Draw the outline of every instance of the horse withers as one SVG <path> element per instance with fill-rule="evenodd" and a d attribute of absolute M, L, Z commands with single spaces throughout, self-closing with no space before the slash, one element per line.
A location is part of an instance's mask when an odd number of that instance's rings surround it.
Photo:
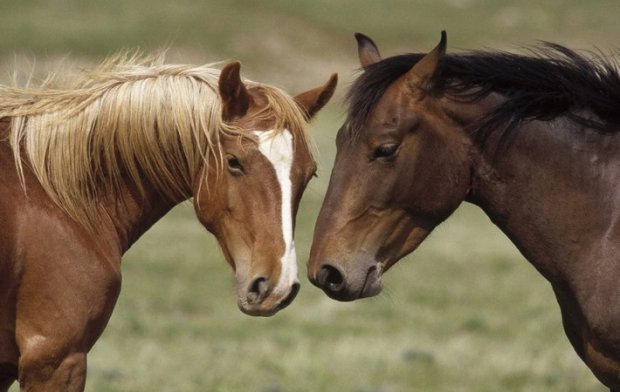
<path fill-rule="evenodd" d="M 372 39 L 358 33 L 358 54 L 364 71 L 350 89 L 348 118 L 337 134 L 337 154 L 327 193 L 317 221 L 308 267 L 309 279 L 334 299 L 347 301 L 379 294 L 382 274 L 416 247 L 465 200 L 478 205 L 552 285 L 561 309 L 564 329 L 574 348 L 600 381 L 613 390 L 620 390 L 620 190 L 620 108 L 620 77 L 616 64 L 602 58 L 591 59 L 559 45 L 549 44 L 532 49 L 529 56 L 500 52 L 473 52 L 445 55 L 446 37 L 444 32 L 440 43 L 431 53 L 402 55 L 382 59 Z"/>
<path fill-rule="evenodd" d="M 104 330 L 119 293 L 121 280 L 120 263 L 122 254 L 152 225 L 178 203 L 192 197 L 197 217 L 217 238 L 236 275 L 238 307 L 249 315 L 270 316 L 291 303 L 299 289 L 292 227 L 301 195 L 316 169 L 307 122 L 331 97 L 337 82 L 335 75 L 323 86 L 293 97 L 274 87 L 241 79 L 239 62 L 230 63 L 220 71 L 204 66 L 167 65 L 121 56 L 80 77 L 74 85 L 61 89 L 0 87 L 0 391 L 5 391 L 17 378 L 23 391 L 82 391 L 86 375 L 86 354 Z"/>

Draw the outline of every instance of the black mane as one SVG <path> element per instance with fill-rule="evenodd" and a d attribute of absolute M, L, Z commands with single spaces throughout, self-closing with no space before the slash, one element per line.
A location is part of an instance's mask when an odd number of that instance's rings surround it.
<path fill-rule="evenodd" d="M 474 131 L 483 141 L 494 128 L 501 127 L 502 137 L 506 137 L 517 128 L 520 122 L 533 119 L 548 120 L 563 115 L 580 124 L 604 132 L 610 132 L 615 124 L 620 124 L 620 77 L 616 62 L 604 59 L 601 55 L 592 55 L 592 59 L 560 45 L 545 42 L 542 46 L 529 50 L 527 56 L 504 52 L 477 51 L 443 56 L 428 93 L 448 94 L 456 99 L 478 100 L 495 91 L 508 99 L 479 121 Z M 348 128 L 352 135 L 357 134 L 368 118 L 372 110 L 388 87 L 422 58 L 424 54 L 406 54 L 387 58 L 369 66 L 353 85 L 347 96 L 349 102 L 348 119 Z M 576 113 L 586 110 L 595 116 L 584 117 Z"/>

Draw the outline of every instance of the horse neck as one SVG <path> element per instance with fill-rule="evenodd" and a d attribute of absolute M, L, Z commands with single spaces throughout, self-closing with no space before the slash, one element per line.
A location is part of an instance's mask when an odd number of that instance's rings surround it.
<path fill-rule="evenodd" d="M 547 122 L 539 121 L 526 122 L 516 132 L 508 147 L 497 155 L 497 141 L 492 134 L 486 148 L 480 148 L 474 160 L 472 186 L 468 200 L 480 206 L 497 226 L 501 228 L 535 267 L 552 282 L 565 281 L 573 269 L 580 268 L 579 262 L 591 258 L 594 250 L 620 219 L 620 205 L 616 185 L 620 180 L 619 161 L 614 147 L 620 145 L 620 134 L 613 133 L 605 134 L 581 127 L 564 117 Z"/>
<path fill-rule="evenodd" d="M 134 243 L 151 227 L 177 204 L 184 200 L 178 200 L 172 201 L 163 196 L 152 186 L 148 184 L 144 185 L 141 191 L 133 183 L 127 182 L 121 185 L 120 189 L 114 191 L 110 190 L 103 196 L 101 206 L 101 212 L 104 218 L 108 218 L 118 239 L 119 247 L 122 253 L 128 250 L 130 246 Z"/>

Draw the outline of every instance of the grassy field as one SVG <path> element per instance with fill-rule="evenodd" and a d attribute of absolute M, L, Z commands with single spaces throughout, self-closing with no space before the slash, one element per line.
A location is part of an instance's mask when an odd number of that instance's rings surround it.
<path fill-rule="evenodd" d="M 212 237 L 200 227 L 188 205 L 177 207 L 128 251 L 123 263 L 123 291 L 108 327 L 89 357 L 88 391 L 339 391 L 364 392 L 445 391 L 604 391 L 573 351 L 562 329 L 559 311 L 550 287 L 476 207 L 464 205 L 414 253 L 385 275 L 385 290 L 379 297 L 352 303 L 337 303 L 309 284 L 303 275 L 314 223 L 325 190 L 334 153 L 334 135 L 342 119 L 342 106 L 339 98 L 320 114 L 313 127 L 320 153 L 319 178 L 312 181 L 301 206 L 296 236 L 302 282 L 301 294 L 289 308 L 268 319 L 251 318 L 236 310 L 233 275 Z M 120 48 L 142 47 L 146 50 L 169 47 L 171 61 L 201 63 L 234 58 L 243 61 L 246 76 L 278 85 L 293 93 L 322 83 L 332 71 L 341 73 L 340 98 L 358 66 L 352 33 L 359 30 L 375 38 L 384 55 L 432 48 L 442 28 L 448 30 L 449 49 L 490 47 L 506 49 L 547 39 L 585 49 L 611 49 L 620 35 L 620 1 L 527 0 L 515 5 L 496 0 L 386 1 L 275 0 L 262 2 L 240 1 L 143 0 L 133 1 L 15 1 L 1 0 L 0 9 L 0 68 L 6 81 L 13 67 L 28 72 L 35 57 L 38 70 L 61 68 L 72 64 L 87 65 Z"/>

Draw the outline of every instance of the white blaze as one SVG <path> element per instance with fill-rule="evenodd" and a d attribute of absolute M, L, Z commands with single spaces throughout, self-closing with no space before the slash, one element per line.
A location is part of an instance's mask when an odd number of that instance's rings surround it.
<path fill-rule="evenodd" d="M 278 133 L 274 130 L 259 132 L 255 132 L 259 141 L 259 150 L 272 164 L 275 170 L 281 192 L 281 214 L 282 232 L 285 249 L 284 253 L 280 260 L 281 266 L 281 271 L 279 279 L 274 289 L 274 293 L 281 293 L 288 292 L 292 284 L 297 282 L 297 268 L 295 247 L 293 238 L 292 199 L 292 186 L 290 177 L 294 154 L 292 136 L 289 130 L 286 129 Z"/>

